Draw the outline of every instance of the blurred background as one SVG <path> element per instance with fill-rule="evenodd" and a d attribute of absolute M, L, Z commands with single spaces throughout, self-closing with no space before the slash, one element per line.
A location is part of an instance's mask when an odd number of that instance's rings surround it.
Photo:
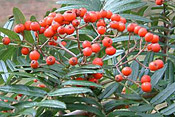
<path fill-rule="evenodd" d="M 17 7 L 23 12 L 26 17 L 26 19 L 29 19 L 32 15 L 36 16 L 38 20 L 42 19 L 45 14 L 48 10 L 52 10 L 54 8 L 58 8 L 59 5 L 55 4 L 57 3 L 55 2 L 59 0 L 0 0 L 0 26 L 2 26 L 8 19 L 13 13 L 13 7 Z"/>

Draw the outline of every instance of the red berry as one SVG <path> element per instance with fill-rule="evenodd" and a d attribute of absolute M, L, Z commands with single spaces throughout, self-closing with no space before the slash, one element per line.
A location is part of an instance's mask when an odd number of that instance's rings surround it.
<path fill-rule="evenodd" d="M 119 29 L 119 23 L 116 21 L 111 21 L 109 24 L 111 28 L 115 29 Z"/>
<path fill-rule="evenodd" d="M 113 41 L 112 40 L 111 38 L 107 37 L 105 37 L 102 41 L 103 46 L 108 47 L 112 46 Z"/>
<path fill-rule="evenodd" d="M 151 33 L 147 33 L 145 36 L 145 41 L 147 42 L 151 42 L 153 38 L 153 34 Z"/>
<path fill-rule="evenodd" d="M 111 20 L 114 21 L 118 21 L 119 23 L 120 19 L 120 15 L 116 14 L 114 14 L 111 16 Z"/>
<path fill-rule="evenodd" d="M 147 33 L 147 29 L 145 28 L 140 28 L 138 32 L 138 34 L 140 37 L 144 37 Z"/>
<path fill-rule="evenodd" d="M 54 56 L 48 56 L 46 59 L 46 61 L 47 65 L 51 65 L 55 64 L 56 59 L 55 58 Z"/>
<path fill-rule="evenodd" d="M 68 24 L 65 28 L 66 34 L 68 34 L 69 35 L 74 33 L 75 29 L 73 26 L 69 25 Z"/>
<path fill-rule="evenodd" d="M 88 23 L 89 21 L 90 23 L 91 17 L 89 13 L 88 13 L 86 13 L 83 18 L 84 22 Z"/>
<path fill-rule="evenodd" d="M 88 81 L 96 83 L 98 83 L 98 80 L 94 78 L 90 78 Z M 93 86 L 90 87 L 95 88 Z"/>
<path fill-rule="evenodd" d="M 19 97 L 22 97 L 24 95 L 22 94 L 18 94 Z"/>
<path fill-rule="evenodd" d="M 90 22 L 93 23 L 97 21 L 97 14 L 96 13 L 92 11 L 93 12 L 89 12 L 90 18 Z"/>
<path fill-rule="evenodd" d="M 101 19 L 98 21 L 97 20 L 96 26 L 99 27 L 100 26 L 104 26 L 105 27 L 106 25 L 105 21 Z"/>
<path fill-rule="evenodd" d="M 120 20 L 122 23 L 126 24 L 126 22 L 127 22 L 125 18 L 121 17 Z"/>
<path fill-rule="evenodd" d="M 47 25 L 45 20 L 40 20 L 42 21 L 39 21 L 40 26 L 42 27 L 46 27 L 46 25 Z"/>
<path fill-rule="evenodd" d="M 40 29 L 39 34 L 43 34 L 45 30 L 45 27 L 40 27 Z"/>
<path fill-rule="evenodd" d="M 90 47 L 91 47 L 91 42 L 87 41 L 83 41 L 82 46 L 83 48 Z"/>
<path fill-rule="evenodd" d="M 116 49 L 112 46 L 106 48 L 105 53 L 108 55 L 114 55 L 116 53 Z"/>
<path fill-rule="evenodd" d="M 60 24 L 54 21 L 53 21 L 51 25 L 52 30 L 55 32 L 57 31 L 58 27 L 60 27 Z"/>
<path fill-rule="evenodd" d="M 34 79 L 33 82 L 38 82 L 38 80 L 36 79 Z"/>
<path fill-rule="evenodd" d="M 123 32 L 125 29 L 125 24 L 121 22 L 119 22 L 119 27 L 117 29 L 118 31 Z"/>
<path fill-rule="evenodd" d="M 46 20 L 46 24 L 50 26 L 52 23 L 54 19 L 53 17 L 47 17 Z"/>
<path fill-rule="evenodd" d="M 30 26 L 31 30 L 35 31 L 39 31 L 40 29 L 40 24 L 37 22 L 32 22 Z"/>
<path fill-rule="evenodd" d="M 128 24 L 127 29 L 128 32 L 134 32 L 134 30 L 136 26 L 137 25 L 133 23 L 129 23 L 131 24 Z"/>
<path fill-rule="evenodd" d="M 28 55 L 30 51 L 29 52 L 29 48 L 25 47 L 24 46 L 21 50 L 21 53 L 24 55 Z"/>
<path fill-rule="evenodd" d="M 35 69 L 39 67 L 39 64 L 37 60 L 32 60 L 30 64 L 31 68 Z"/>
<path fill-rule="evenodd" d="M 102 73 L 94 73 L 96 74 L 92 74 L 95 79 L 100 79 L 104 76 L 103 75 Z"/>
<path fill-rule="evenodd" d="M 53 35 L 55 34 L 54 31 L 51 29 L 53 28 L 47 28 L 44 32 L 44 36 L 49 37 L 55 36 Z"/>
<path fill-rule="evenodd" d="M 149 63 L 149 68 L 151 71 L 155 71 L 158 70 L 158 64 L 156 62 L 153 62 Z"/>
<path fill-rule="evenodd" d="M 101 17 L 101 16 L 100 12 L 96 11 L 95 14 L 96 12 L 97 19 L 98 21 Z"/>
<path fill-rule="evenodd" d="M 87 11 L 86 8 L 82 8 L 78 9 L 80 10 L 80 17 L 84 17 L 84 15 L 85 15 Z"/>
<path fill-rule="evenodd" d="M 4 45 L 8 45 L 10 42 L 11 41 L 10 38 L 6 37 L 5 36 L 2 40 L 2 41 Z"/>
<path fill-rule="evenodd" d="M 63 34 L 67 33 L 66 32 L 65 27 L 64 26 L 60 26 L 59 28 L 58 26 L 57 32 L 62 35 Z"/>
<path fill-rule="evenodd" d="M 51 12 L 51 14 L 50 12 L 48 16 L 51 17 L 55 17 L 56 15 L 56 13 L 55 12 Z"/>
<path fill-rule="evenodd" d="M 30 21 L 26 21 L 24 25 L 25 26 L 25 30 L 31 31 L 29 30 L 31 30 L 30 26 L 32 22 Z"/>
<path fill-rule="evenodd" d="M 60 43 L 64 46 L 66 46 L 68 44 L 64 41 L 63 41 Z"/>
<path fill-rule="evenodd" d="M 164 67 L 164 62 L 162 60 L 159 59 L 154 61 L 158 66 L 158 69 L 160 69 Z"/>
<path fill-rule="evenodd" d="M 134 33 L 137 34 L 138 34 L 138 31 L 143 27 L 139 26 L 136 26 L 134 29 Z"/>
<path fill-rule="evenodd" d="M 55 18 L 54 16 L 54 21 L 56 21 L 56 22 L 61 24 L 64 20 L 64 16 L 63 18 L 62 14 L 58 14 L 60 13 L 56 14 Z"/>
<path fill-rule="evenodd" d="M 152 50 L 152 46 L 151 48 L 152 44 L 148 44 L 147 46 L 147 50 L 150 51 Z"/>
<path fill-rule="evenodd" d="M 46 85 L 42 84 L 38 84 L 37 86 L 41 88 L 46 88 Z"/>
<path fill-rule="evenodd" d="M 141 82 L 142 83 L 147 82 L 151 82 L 151 77 L 148 75 L 144 75 L 143 77 L 142 75 Z"/>
<path fill-rule="evenodd" d="M 159 52 L 161 48 L 159 44 L 157 43 L 153 44 L 151 46 L 152 51 L 155 52 Z"/>
<path fill-rule="evenodd" d="M 165 0 L 156 0 L 156 5 L 162 5 L 164 1 Z"/>
<path fill-rule="evenodd" d="M 25 26 L 22 24 L 17 24 L 14 28 L 14 32 L 19 33 L 23 32 L 25 30 Z"/>
<path fill-rule="evenodd" d="M 79 77 L 74 80 L 84 80 L 84 78 Z"/>
<path fill-rule="evenodd" d="M 113 14 L 109 9 L 107 12 L 106 18 L 109 19 L 110 19 Z"/>
<path fill-rule="evenodd" d="M 78 63 L 78 59 L 75 57 L 73 57 L 69 59 L 69 64 L 73 66 L 77 64 Z"/>
<path fill-rule="evenodd" d="M 76 27 L 81 23 L 76 19 L 75 18 L 72 22 L 72 24 L 75 28 Z"/>
<path fill-rule="evenodd" d="M 83 49 L 83 52 L 84 56 L 91 56 L 92 52 L 92 49 L 89 47 L 87 47 Z"/>
<path fill-rule="evenodd" d="M 158 43 L 159 41 L 159 36 L 157 35 L 153 35 L 153 39 L 152 39 L 151 43 Z"/>
<path fill-rule="evenodd" d="M 91 47 L 92 51 L 93 52 L 97 53 L 100 52 L 101 47 L 100 46 L 98 43 L 94 43 L 94 45 L 93 43 Z"/>
<path fill-rule="evenodd" d="M 103 66 L 103 62 L 101 58 L 95 58 L 92 62 L 93 65 L 96 65 Z"/>
<path fill-rule="evenodd" d="M 34 50 L 35 51 L 30 52 L 29 57 L 31 60 L 38 60 L 40 57 L 40 53 L 39 55 L 38 51 Z"/>
<path fill-rule="evenodd" d="M 100 13 L 102 18 L 105 18 L 107 15 L 107 11 L 103 9 L 100 11 Z"/>
<path fill-rule="evenodd" d="M 76 15 L 75 12 L 70 11 L 66 11 L 63 15 L 65 21 L 71 22 L 72 21 L 75 19 L 76 19 Z"/>
<path fill-rule="evenodd" d="M 132 69 L 129 67 L 124 67 L 122 70 L 122 74 L 126 76 L 128 76 L 132 73 Z"/>
<path fill-rule="evenodd" d="M 115 79 L 117 82 L 121 82 L 123 79 L 122 75 L 117 75 L 116 74 Z"/>
<path fill-rule="evenodd" d="M 101 35 L 105 34 L 106 32 L 106 28 L 104 26 L 101 26 L 97 27 L 97 32 Z"/>
<path fill-rule="evenodd" d="M 152 88 L 152 86 L 150 82 L 144 82 L 141 86 L 142 91 L 147 92 L 151 92 Z"/>

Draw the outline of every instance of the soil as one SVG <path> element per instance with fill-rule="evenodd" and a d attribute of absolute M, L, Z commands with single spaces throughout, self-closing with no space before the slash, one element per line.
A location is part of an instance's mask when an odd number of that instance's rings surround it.
<path fill-rule="evenodd" d="M 0 26 L 2 26 L 8 19 L 13 13 L 13 7 L 17 7 L 18 8 L 23 12 L 26 17 L 26 19 L 29 19 L 32 15 L 36 16 L 38 20 L 42 19 L 46 12 L 52 10 L 53 8 L 57 8 L 60 6 L 55 2 L 59 0 L 0 0 Z"/>

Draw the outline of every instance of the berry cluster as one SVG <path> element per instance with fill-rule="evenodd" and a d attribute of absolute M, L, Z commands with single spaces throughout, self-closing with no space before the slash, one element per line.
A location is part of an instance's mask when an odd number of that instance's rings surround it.
<path fill-rule="evenodd" d="M 138 55 L 132 59 L 135 60 L 137 56 L 146 49 L 144 48 L 147 47 L 148 51 L 159 52 L 161 48 L 159 44 L 158 45 L 159 40 L 159 36 L 155 35 L 150 32 L 148 32 L 146 28 L 142 27 L 137 24 L 133 23 L 129 23 L 126 28 L 126 19 L 122 17 L 118 14 L 114 14 L 110 11 L 103 10 L 99 11 L 88 11 L 84 8 L 76 9 L 66 11 L 62 14 L 53 12 L 46 17 L 42 20 L 38 22 L 27 21 L 23 24 L 17 24 L 14 28 L 14 32 L 18 33 L 24 37 L 24 31 L 34 31 L 37 41 L 35 44 L 30 43 L 23 37 L 22 42 L 26 42 L 27 45 L 31 46 L 31 51 L 28 47 L 24 47 L 20 50 L 23 55 L 29 55 L 31 62 L 31 68 L 35 69 L 41 66 L 38 61 L 41 53 L 46 62 L 46 65 L 52 65 L 56 63 L 58 64 L 62 64 L 60 60 L 59 63 L 57 59 L 53 56 L 43 52 L 42 48 L 47 45 L 60 49 L 64 50 L 72 56 L 69 60 L 69 64 L 72 66 L 80 66 L 88 64 L 103 66 L 103 59 L 107 56 L 111 56 L 116 53 L 116 49 L 113 44 L 111 37 L 116 37 L 118 33 L 126 31 L 129 33 L 129 38 L 133 35 L 138 35 L 141 39 L 140 43 L 140 47 Z M 115 67 L 116 67 L 120 74 L 115 76 L 115 79 L 118 83 L 124 79 L 129 80 L 127 77 L 132 73 L 132 69 L 129 67 L 124 67 L 120 73 L 120 66 L 130 61 L 125 61 L 124 63 L 120 64 L 125 57 L 132 51 L 137 48 L 135 47 L 133 50 L 129 51 L 129 46 L 128 47 L 128 51 L 127 55 L 118 62 Z M 79 36 L 79 30 L 86 27 L 91 25 L 96 32 L 98 36 L 91 41 L 86 40 L 84 41 L 80 41 Z M 75 55 L 73 52 L 66 48 L 66 42 L 61 40 L 69 40 L 77 42 L 78 49 L 83 57 L 80 61 L 79 56 Z M 94 74 L 88 74 L 88 78 L 75 77 L 74 80 L 88 80 L 92 82 L 98 83 L 98 80 L 103 77 L 103 73 L 96 73 Z M 149 69 L 153 71 L 157 70 L 163 67 L 163 63 L 160 59 L 155 61 L 149 64 Z M 101 52 L 103 46 L 105 49 L 105 56 L 101 57 L 96 56 L 93 60 L 87 58 Z M 147 82 L 143 82 L 141 87 L 143 91 L 148 92 L 150 90 L 145 90 L 145 87 L 152 86 L 149 84 L 148 86 L 147 76 L 146 79 Z M 10 39 L 7 36 L 2 39 L 4 45 L 8 45 L 10 43 Z M 39 37 L 42 33 L 48 40 L 41 44 Z M 143 38 L 145 41 L 145 46 L 142 50 L 141 46 Z M 111 34 L 112 31 L 117 32 L 116 34 L 112 35 Z M 128 45 L 130 45 L 130 38 L 129 40 Z M 76 36 L 72 36 L 75 34 L 76 32 Z M 41 87 L 46 87 L 44 86 L 38 86 Z M 137 44 L 134 45 L 137 46 Z"/>

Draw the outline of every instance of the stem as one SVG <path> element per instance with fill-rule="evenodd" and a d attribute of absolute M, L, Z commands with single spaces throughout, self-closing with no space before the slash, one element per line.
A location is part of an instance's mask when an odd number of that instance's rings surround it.
<path fill-rule="evenodd" d="M 81 49 L 79 37 L 79 32 L 77 28 L 76 30 L 76 36 L 78 44 L 78 48 L 80 52 L 81 53 L 82 53 L 82 49 Z"/>

